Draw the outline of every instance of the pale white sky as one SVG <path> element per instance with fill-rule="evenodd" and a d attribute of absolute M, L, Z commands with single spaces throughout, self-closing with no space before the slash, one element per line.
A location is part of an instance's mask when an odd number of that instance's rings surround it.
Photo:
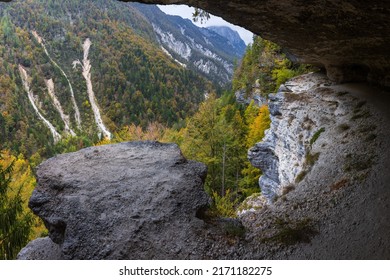
<path fill-rule="evenodd" d="M 228 26 L 239 33 L 241 37 L 245 42 L 247 44 L 252 43 L 253 39 L 253 33 L 241 27 L 232 24 L 227 22 L 221 18 L 216 16 L 211 15 L 211 17 L 209 20 L 202 24 L 198 21 L 199 22 L 193 22 L 195 25 L 203 27 L 212 26 Z M 195 9 L 186 5 L 157 5 L 164 13 L 172 15 L 178 15 L 184 18 L 192 19 L 192 15 Z"/>

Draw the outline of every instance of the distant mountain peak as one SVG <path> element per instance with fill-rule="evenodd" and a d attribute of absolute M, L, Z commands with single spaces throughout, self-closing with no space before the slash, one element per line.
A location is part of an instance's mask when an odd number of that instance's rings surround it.
<path fill-rule="evenodd" d="M 206 28 L 216 33 L 225 38 L 233 45 L 238 52 L 243 54 L 245 53 L 246 45 L 245 43 L 240 36 L 238 32 L 234 30 L 227 26 L 211 26 Z"/>

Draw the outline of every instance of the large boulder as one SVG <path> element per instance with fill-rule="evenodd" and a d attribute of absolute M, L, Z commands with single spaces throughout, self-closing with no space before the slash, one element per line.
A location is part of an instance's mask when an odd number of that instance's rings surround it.
<path fill-rule="evenodd" d="M 61 255 L 65 259 L 153 259 L 202 258 L 203 248 L 202 237 L 199 233 L 204 226 L 204 222 L 196 214 L 209 204 L 209 198 L 203 190 L 203 183 L 206 173 L 206 165 L 186 160 L 177 145 L 154 142 L 129 142 L 118 144 L 86 148 L 75 153 L 63 154 L 50 159 L 40 165 L 37 172 L 38 184 L 30 200 L 29 205 L 33 212 L 42 218 L 49 231 L 50 239 L 58 244 L 61 252 L 48 253 L 46 257 L 41 254 L 37 257 L 43 259 Z M 30 247 L 27 253 L 19 255 L 19 258 L 33 258 L 25 255 L 34 255 L 34 249 Z"/>

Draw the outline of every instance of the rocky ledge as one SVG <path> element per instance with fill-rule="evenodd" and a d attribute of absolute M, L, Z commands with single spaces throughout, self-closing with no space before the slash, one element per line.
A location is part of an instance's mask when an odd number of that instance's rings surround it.
<path fill-rule="evenodd" d="M 334 141 L 344 134 L 342 130 L 348 131 L 356 122 L 351 121 L 354 110 L 358 107 L 358 109 L 366 112 L 366 104 L 350 94 L 341 94 L 323 74 L 315 73 L 294 78 L 282 85 L 277 93 L 269 95 L 269 105 L 271 117 L 271 126 L 262 141 L 249 150 L 248 157 L 252 164 L 263 171 L 263 176 L 260 177 L 259 184 L 262 190 L 262 194 L 271 202 L 281 195 L 283 188 L 288 188 L 303 180 L 317 160 L 336 163 L 333 159 L 325 158 L 332 154 L 323 152 L 330 141 Z M 310 103 L 310 110 L 306 107 Z M 339 161 L 336 165 L 342 165 Z"/>
<path fill-rule="evenodd" d="M 20 252 L 19 259 L 315 259 L 390 259 L 390 172 L 390 132 L 389 93 L 363 84 L 335 85 L 322 74 L 313 73 L 290 79 L 269 101 L 272 124 L 263 141 L 250 150 L 249 155 L 253 164 L 263 169 L 265 175 L 260 179 L 263 195 L 252 196 L 240 206 L 239 220 L 209 218 L 204 211 L 210 200 L 203 190 L 203 180 L 207 171 L 203 164 L 185 160 L 176 145 L 153 142 L 139 142 L 93 147 L 49 159 L 38 167 L 38 185 L 30 201 L 30 206 L 44 221 L 50 232 L 49 237 L 35 240 Z"/>
<path fill-rule="evenodd" d="M 29 206 L 33 212 L 42 218 L 49 231 L 49 239 L 39 239 L 30 244 L 19 255 L 19 259 L 134 259 L 200 258 L 204 250 L 200 231 L 204 230 L 204 223 L 196 214 L 209 203 L 209 199 L 203 189 L 203 183 L 206 173 L 206 165 L 186 160 L 176 145 L 153 142 L 132 142 L 119 144 L 87 148 L 75 153 L 65 154 L 49 159 L 39 166 L 37 173 L 38 185 L 30 199 Z"/>

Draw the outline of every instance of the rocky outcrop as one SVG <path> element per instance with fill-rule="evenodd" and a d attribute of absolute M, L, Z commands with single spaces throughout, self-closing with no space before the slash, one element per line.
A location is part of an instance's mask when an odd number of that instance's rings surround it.
<path fill-rule="evenodd" d="M 52 241 L 48 236 L 44 238 L 39 238 L 32 241 L 25 247 L 20 251 L 17 257 L 18 260 L 59 260 L 63 259 L 60 246 Z"/>
<path fill-rule="evenodd" d="M 346 1 L 328 0 L 316 0 L 312 1 L 292 0 L 285 1 L 273 0 L 258 0 L 254 1 L 238 0 L 223 2 L 216 0 L 143 0 L 139 2 L 148 3 L 175 4 L 186 4 L 199 7 L 247 29 L 282 46 L 289 52 L 291 57 L 300 62 L 316 64 L 326 67 L 330 79 L 339 82 L 354 81 L 367 79 L 390 87 L 390 54 L 388 50 L 390 46 L 390 2 L 381 0 L 365 1 L 350 0 Z"/>
<path fill-rule="evenodd" d="M 334 153 L 323 153 L 329 148 L 325 147 L 332 142 L 332 149 L 343 130 L 347 131 L 362 123 L 356 122 L 361 118 L 366 119 L 369 114 L 364 101 L 357 101 L 357 98 L 345 92 L 338 91 L 335 85 L 331 84 L 327 78 L 321 74 L 312 73 L 291 79 L 279 89 L 278 93 L 270 95 L 269 100 L 271 119 L 271 125 L 262 142 L 256 144 L 247 154 L 253 166 L 260 168 L 263 172 L 263 176 L 258 180 L 264 196 L 271 202 L 282 194 L 283 189 L 299 184 L 311 170 L 312 166 L 319 161 L 342 167 L 343 162 L 334 158 Z M 337 147 L 342 148 L 342 143 L 337 143 Z M 352 144 L 358 141 L 351 140 Z M 331 170 L 333 174 L 336 170 Z"/>
<path fill-rule="evenodd" d="M 264 166 L 263 192 L 268 199 L 261 195 L 253 195 L 239 208 L 239 220 L 210 218 L 204 211 L 209 199 L 202 189 L 205 165 L 185 160 L 176 145 L 153 142 L 137 142 L 88 148 L 75 153 L 60 155 L 45 162 L 38 168 L 38 184 L 29 205 L 44 221 L 50 232 L 49 238 L 35 240 L 19 253 L 19 259 L 388 259 L 390 255 L 389 225 L 390 193 L 390 158 L 388 150 L 390 135 L 388 106 L 390 99 L 388 92 L 360 84 L 334 85 L 323 75 L 315 73 L 295 78 L 287 82 L 276 95 L 271 96 L 272 125 L 264 141 L 251 150 L 252 162 L 258 166 Z"/>
<path fill-rule="evenodd" d="M 263 94 L 262 93 L 260 88 L 261 88 L 259 80 L 257 80 L 249 93 L 244 89 L 238 90 L 235 92 L 236 102 L 243 104 L 248 105 L 253 101 L 255 105 L 260 106 L 269 104 L 268 103 L 268 98 Z"/>
<path fill-rule="evenodd" d="M 361 83 L 339 85 L 331 83 L 323 74 L 313 73 L 291 79 L 282 87 L 278 93 L 270 96 L 271 126 L 263 140 L 249 151 L 249 157 L 253 165 L 263 168 L 263 175 L 260 180 L 263 196 L 252 197 L 247 200 L 240 209 L 240 218 L 247 229 L 247 238 L 252 243 L 252 249 L 265 258 L 287 259 L 374 259 L 390 257 L 390 243 L 387 237 L 389 233 L 390 210 L 390 153 L 388 148 L 390 144 L 390 116 L 388 112 L 390 102 L 389 93 L 379 88 L 371 87 Z"/>
<path fill-rule="evenodd" d="M 203 183 L 206 173 L 206 168 L 204 164 L 188 161 L 182 156 L 179 148 L 173 144 L 163 144 L 156 142 L 133 142 L 87 148 L 75 153 L 61 155 L 46 161 L 37 170 L 38 184 L 30 200 L 29 205 L 33 212 L 42 218 L 49 231 L 49 237 L 60 249 L 61 255 L 53 244 L 54 252 L 37 254 L 48 240 L 36 241 L 19 254 L 20 259 L 37 258 L 57 258 L 60 254 L 63 259 L 135 259 L 200 258 L 205 251 L 205 244 L 200 233 L 204 228 L 204 222 L 196 216 L 209 204 L 209 198 L 203 190 Z"/>

